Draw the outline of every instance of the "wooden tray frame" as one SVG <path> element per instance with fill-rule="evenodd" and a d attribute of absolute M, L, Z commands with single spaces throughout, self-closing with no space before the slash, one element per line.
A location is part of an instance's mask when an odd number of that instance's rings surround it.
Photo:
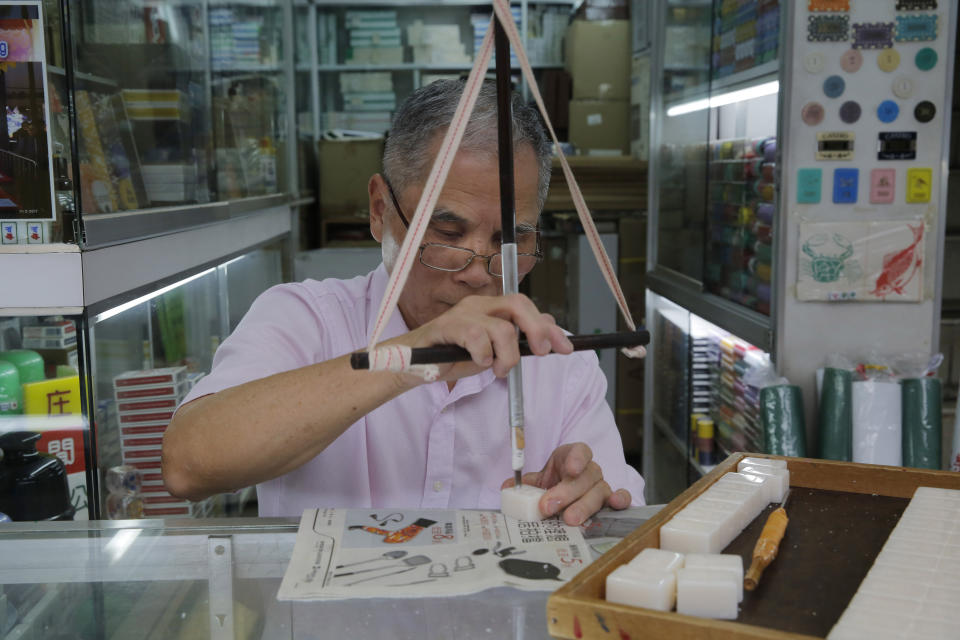
<path fill-rule="evenodd" d="M 747 456 L 787 460 L 791 487 L 869 494 L 910 499 L 918 486 L 925 486 L 960 490 L 960 473 L 802 458 L 793 458 L 741 452 L 732 454 L 709 473 L 668 504 L 653 517 L 551 595 L 548 599 L 546 612 L 548 629 L 552 637 L 576 640 L 583 638 L 602 638 L 612 640 L 659 638 L 674 640 L 745 640 L 749 639 L 806 640 L 816 637 L 732 621 L 714 620 L 611 603 L 603 599 L 607 575 L 647 547 L 659 547 L 659 529 L 679 511 L 727 472 L 735 471 L 740 460 Z"/>

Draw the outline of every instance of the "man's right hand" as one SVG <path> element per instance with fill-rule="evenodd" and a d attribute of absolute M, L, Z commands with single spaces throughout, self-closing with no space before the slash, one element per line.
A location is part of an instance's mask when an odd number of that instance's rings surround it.
<path fill-rule="evenodd" d="M 528 297 L 522 294 L 505 296 L 469 296 L 438 317 L 416 329 L 386 343 L 403 344 L 416 348 L 445 344 L 456 344 L 470 352 L 473 361 L 441 364 L 438 379 L 451 381 L 475 374 L 490 367 L 496 376 L 504 378 L 520 359 L 517 327 L 524 333 L 534 355 L 545 355 L 552 352 L 567 354 L 573 352 L 573 345 L 551 315 L 540 312 Z"/>

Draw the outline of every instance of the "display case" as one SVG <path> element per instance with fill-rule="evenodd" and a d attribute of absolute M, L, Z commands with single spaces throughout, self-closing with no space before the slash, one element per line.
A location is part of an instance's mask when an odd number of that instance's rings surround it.
<path fill-rule="evenodd" d="M 802 389 L 809 453 L 818 453 L 815 373 L 832 354 L 931 353 L 938 342 L 945 189 L 945 174 L 949 120 L 943 117 L 953 71 L 956 8 L 945 3 L 882 3 L 664 0 L 655 4 L 655 31 L 674 34 L 656 45 L 652 57 L 650 199 L 647 300 L 652 346 L 647 365 L 645 433 L 674 450 L 680 467 L 661 464 L 653 447 L 644 460 L 650 500 L 666 500 L 703 471 L 690 421 L 701 412 L 710 415 L 717 450 L 765 450 L 756 428 L 757 382 L 748 372 L 770 359 L 773 371 Z M 888 283 L 899 272 L 897 288 Z"/>
<path fill-rule="evenodd" d="M 293 127 L 293 47 L 284 44 L 292 42 L 292 0 L 173 1 L 124 2 L 89 0 L 66 4 L 50 0 L 32 0 L 5 8 L 7 38 L 23 46 L 13 48 L 0 92 L 7 112 L 6 142 L 0 150 L 0 181 L 7 186 L 0 207 L 4 244 L 76 243 L 89 248 L 170 232 L 261 210 L 298 194 L 301 186 Z"/>
<path fill-rule="evenodd" d="M 169 496 L 163 485 L 159 460 L 163 434 L 178 404 L 196 381 L 209 371 L 218 343 L 232 332 L 256 296 L 271 286 L 289 280 L 289 233 L 152 283 L 88 305 L 73 315 L 32 315 L 24 309 L 0 309 L 0 368 L 4 382 L 0 400 L 0 438 L 8 439 L 0 447 L 8 454 L 20 445 L 11 434 L 31 431 L 42 435 L 34 445 L 40 454 L 59 457 L 66 468 L 68 493 L 74 511 L 64 517 L 76 519 L 240 515 L 254 493 L 249 489 L 193 503 Z M 28 504 L 9 517 L 17 519 L 45 519 L 59 509 L 47 506 L 49 495 L 36 497 L 35 504 L 46 516 L 33 518 Z M 14 484 L 0 486 L 0 504 L 19 492 Z M 9 454 L 0 462 L 8 476 L 13 472 Z"/>

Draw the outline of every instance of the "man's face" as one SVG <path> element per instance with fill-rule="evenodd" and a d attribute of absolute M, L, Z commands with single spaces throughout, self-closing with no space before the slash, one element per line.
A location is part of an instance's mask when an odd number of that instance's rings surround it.
<path fill-rule="evenodd" d="M 501 235 L 498 163 L 496 157 L 489 153 L 461 150 L 456 156 L 435 207 L 422 243 L 438 243 L 471 249 L 478 254 L 489 255 L 500 251 Z M 458 272 L 439 271 L 428 267 L 415 260 L 398 305 L 409 328 L 413 329 L 440 315 L 468 295 L 500 295 L 502 291 L 501 277 L 489 275 L 486 259 L 475 258 L 466 269 Z M 403 241 L 406 230 L 389 196 L 386 184 L 378 174 L 370 180 L 371 232 L 384 246 L 384 263 L 392 271 L 398 245 Z M 538 167 L 534 150 L 528 145 L 523 145 L 514 157 L 515 193 L 515 210 L 518 242 L 522 231 L 532 232 L 536 227 L 539 211 L 537 204 L 538 182 Z M 411 186 L 396 194 L 404 215 L 411 221 L 424 185 Z M 439 144 L 439 140 L 430 153 L 434 157 Z"/>

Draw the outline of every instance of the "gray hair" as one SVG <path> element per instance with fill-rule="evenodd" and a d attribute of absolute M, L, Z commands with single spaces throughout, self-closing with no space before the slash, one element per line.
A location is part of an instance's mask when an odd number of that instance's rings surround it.
<path fill-rule="evenodd" d="M 402 103 L 393 118 L 390 132 L 385 144 L 383 159 L 383 171 L 391 185 L 399 191 L 425 180 L 435 158 L 428 152 L 437 134 L 443 134 L 451 122 L 465 85 L 465 80 L 438 80 L 415 91 Z M 527 143 L 532 147 L 538 162 L 538 209 L 542 209 L 546 199 L 551 173 L 552 147 L 535 107 L 525 104 L 517 92 L 512 92 L 513 138 L 514 150 Z M 459 148 L 474 151 L 487 151 L 497 155 L 497 93 L 494 81 L 484 81 Z"/>

